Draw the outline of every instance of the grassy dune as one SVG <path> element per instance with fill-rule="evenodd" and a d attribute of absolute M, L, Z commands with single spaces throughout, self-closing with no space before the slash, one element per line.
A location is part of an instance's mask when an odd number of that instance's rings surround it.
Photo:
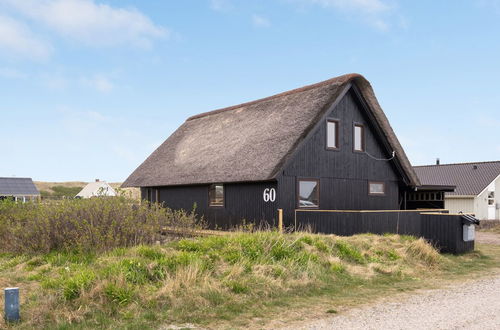
<path fill-rule="evenodd" d="M 476 253 L 461 257 L 442 256 L 421 239 L 396 235 L 379 236 L 366 234 L 349 237 L 326 236 L 305 233 L 281 234 L 274 232 L 235 233 L 219 237 L 207 237 L 181 240 L 164 245 L 118 248 L 98 254 L 88 253 L 54 252 L 36 255 L 16 255 L 4 254 L 0 256 L 0 287 L 20 286 L 22 294 L 22 322 L 14 328 L 48 327 L 73 328 L 146 328 L 162 325 L 189 323 L 217 327 L 228 321 L 233 326 L 244 326 L 256 318 L 265 318 L 276 313 L 282 313 L 299 301 L 312 301 L 321 297 L 334 297 L 348 303 L 350 298 L 359 300 L 371 290 L 382 292 L 403 283 L 415 283 L 427 278 L 486 265 L 488 258 Z"/>

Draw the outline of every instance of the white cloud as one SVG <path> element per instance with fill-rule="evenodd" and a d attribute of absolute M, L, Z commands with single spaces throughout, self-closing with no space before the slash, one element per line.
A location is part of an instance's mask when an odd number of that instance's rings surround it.
<path fill-rule="evenodd" d="M 81 81 L 84 85 L 91 87 L 97 90 L 97 91 L 105 93 L 110 92 L 114 89 L 114 84 L 106 77 L 102 75 L 96 75 L 90 78 L 86 77 L 82 78 Z"/>
<path fill-rule="evenodd" d="M 154 24 L 149 18 L 139 11 L 133 8 L 117 8 L 104 4 L 99 4 L 92 0 L 0 0 L 34 21 L 43 24 L 57 33 L 70 39 L 82 42 L 88 45 L 99 46 L 110 46 L 128 44 L 141 47 L 149 47 L 154 39 L 169 36 L 169 31 L 162 27 Z"/>
<path fill-rule="evenodd" d="M 41 75 L 41 82 L 44 87 L 51 90 L 57 90 L 61 91 L 66 89 L 70 84 L 70 83 L 69 79 L 58 73 L 54 73 L 50 74 L 46 73 Z"/>
<path fill-rule="evenodd" d="M 34 35 L 33 34 L 28 27 L 20 22 L 9 17 L 0 15 L 0 49 L 8 56 L 13 58 L 22 57 L 34 59 L 39 59 L 43 60 L 48 58 L 52 50 L 50 45 Z"/>
<path fill-rule="evenodd" d="M 321 6 L 325 8 L 331 8 L 361 19 L 368 24 L 379 30 L 384 31 L 388 30 L 391 27 L 388 21 L 388 17 L 394 9 L 393 6 L 389 5 L 386 0 L 298 0 L 301 2 Z"/>
<path fill-rule="evenodd" d="M 325 7 L 334 7 L 338 9 L 349 11 L 360 11 L 366 14 L 377 14 L 388 11 L 391 8 L 381 0 L 306 0 L 310 2 L 321 5 Z"/>
<path fill-rule="evenodd" d="M 253 14 L 255 15 L 252 16 L 252 22 L 255 27 L 260 27 L 264 28 L 272 26 L 271 25 L 270 21 L 266 18 L 262 16 Z"/>
<path fill-rule="evenodd" d="M 5 68 L 0 68 L 0 77 L 11 79 L 24 79 L 28 77 L 29 76 L 25 73 L 12 68 L 4 67 Z"/>
<path fill-rule="evenodd" d="M 231 3 L 230 0 L 210 0 L 210 8 L 213 10 L 223 12 L 231 10 L 233 8 Z"/>

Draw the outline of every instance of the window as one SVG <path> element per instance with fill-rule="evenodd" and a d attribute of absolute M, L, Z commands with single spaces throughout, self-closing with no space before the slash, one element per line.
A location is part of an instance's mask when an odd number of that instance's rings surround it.
<path fill-rule="evenodd" d="M 494 197 L 495 192 L 493 191 L 489 191 L 488 194 L 488 205 L 494 205 L 494 201 L 495 195 Z"/>
<path fill-rule="evenodd" d="M 385 184 L 382 182 L 369 182 L 369 195 L 378 195 L 380 196 L 385 195 Z"/>
<path fill-rule="evenodd" d="M 224 186 L 221 184 L 211 184 L 209 188 L 209 206 L 213 206 L 217 207 L 224 206 Z"/>
<path fill-rule="evenodd" d="M 319 207 L 319 180 L 310 179 L 306 180 L 298 180 L 298 207 L 303 208 L 310 208 Z"/>
<path fill-rule="evenodd" d="M 354 127 L 354 151 L 364 151 L 365 149 L 365 143 L 364 138 L 365 140 L 364 131 L 364 126 L 360 124 L 355 124 Z"/>
<path fill-rule="evenodd" d="M 339 126 L 339 122 L 336 120 L 328 120 L 327 123 L 327 149 L 338 149 L 339 147 L 339 132 L 338 130 Z"/>

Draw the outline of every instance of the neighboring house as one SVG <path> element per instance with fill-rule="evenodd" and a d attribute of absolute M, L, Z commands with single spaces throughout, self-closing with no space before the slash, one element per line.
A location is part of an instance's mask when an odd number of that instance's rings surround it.
<path fill-rule="evenodd" d="M 418 166 L 414 167 L 422 183 L 427 184 L 455 185 L 457 189 L 453 192 L 445 192 L 445 203 L 444 207 L 452 213 L 456 213 L 461 212 L 474 214 L 479 220 L 494 219 L 500 219 L 500 161 L 492 161 L 490 162 L 483 162 Z"/>
<path fill-rule="evenodd" d="M 78 198 L 89 198 L 93 197 L 112 196 L 117 196 L 116 192 L 107 182 L 96 179 L 95 182 L 88 183 L 75 197 Z"/>
<path fill-rule="evenodd" d="M 23 202 L 36 200 L 40 198 L 40 194 L 33 182 L 31 178 L 4 177 L 0 177 L 0 199 L 11 198 L 17 201 L 21 201 Z"/>
<path fill-rule="evenodd" d="M 196 212 L 208 220 L 209 226 L 227 228 L 241 223 L 242 219 L 253 222 L 264 220 L 274 224 L 279 210 L 283 208 L 285 225 L 290 225 L 294 218 L 295 209 L 362 210 L 397 210 L 406 208 L 406 194 L 422 186 L 380 106 L 368 81 L 360 75 L 349 74 L 258 100 L 194 116 L 188 119 L 127 178 L 122 187 L 140 187 L 143 199 L 163 203 L 170 208 L 191 210 L 196 204 Z"/>

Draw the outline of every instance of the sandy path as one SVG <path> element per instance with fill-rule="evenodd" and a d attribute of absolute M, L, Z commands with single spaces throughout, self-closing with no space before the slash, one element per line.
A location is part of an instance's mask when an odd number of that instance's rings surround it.
<path fill-rule="evenodd" d="M 284 329 L 393 329 L 500 329 L 500 271 L 495 276 L 453 285 L 443 289 L 422 291 L 406 296 L 382 301 L 375 304 L 349 310 L 339 315 L 311 322 L 285 327 Z"/>
<path fill-rule="evenodd" d="M 476 241 L 477 243 L 488 244 L 493 244 L 500 245 L 500 235 L 496 233 L 492 232 L 482 231 L 476 231 Z"/>

